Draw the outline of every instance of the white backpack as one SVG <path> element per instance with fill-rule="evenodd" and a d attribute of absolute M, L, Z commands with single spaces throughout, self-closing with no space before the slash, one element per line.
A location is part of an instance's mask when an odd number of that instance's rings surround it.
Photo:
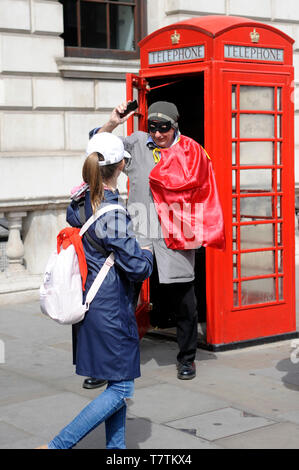
<path fill-rule="evenodd" d="M 78 257 L 73 245 L 71 244 L 65 249 L 61 248 L 59 255 L 56 250 L 50 257 L 47 264 L 44 276 L 43 282 L 40 288 L 40 305 L 42 313 L 46 315 L 61 324 L 74 324 L 79 322 L 84 318 L 85 314 L 108 272 L 114 263 L 114 253 L 109 255 L 90 288 L 87 294 L 85 303 L 83 304 L 82 278 L 80 273 Z M 127 211 L 120 205 L 111 204 L 99 210 L 95 214 L 90 217 L 80 230 L 79 234 L 81 238 L 88 229 L 100 216 L 109 211 L 120 209 L 125 212 Z"/>

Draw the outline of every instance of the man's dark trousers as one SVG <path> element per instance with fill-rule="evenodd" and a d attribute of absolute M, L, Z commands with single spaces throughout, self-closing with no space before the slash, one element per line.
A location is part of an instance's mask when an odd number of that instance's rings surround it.
<path fill-rule="evenodd" d="M 155 326 L 167 327 L 167 322 L 172 317 L 174 320 L 177 330 L 177 339 L 179 350 L 177 357 L 178 362 L 185 363 L 194 361 L 196 353 L 198 336 L 197 325 L 198 325 L 197 302 L 194 287 L 194 281 L 190 282 L 183 282 L 167 284 L 162 284 L 158 283 L 158 276 L 156 263 L 154 263 L 154 270 L 151 276 L 150 285 L 151 301 L 153 305 L 153 310 L 151 313 L 151 323 Z"/>

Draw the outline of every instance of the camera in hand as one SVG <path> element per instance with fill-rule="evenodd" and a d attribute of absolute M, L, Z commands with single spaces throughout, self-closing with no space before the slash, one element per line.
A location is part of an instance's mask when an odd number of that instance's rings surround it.
<path fill-rule="evenodd" d="M 133 101 L 129 101 L 127 105 L 127 107 L 123 113 L 119 113 L 120 117 L 122 118 L 124 117 L 132 111 L 136 110 L 138 107 L 137 99 Z"/>

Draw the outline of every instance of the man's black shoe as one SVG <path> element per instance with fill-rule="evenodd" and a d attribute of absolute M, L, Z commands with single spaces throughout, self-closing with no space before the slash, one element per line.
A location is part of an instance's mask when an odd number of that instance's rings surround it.
<path fill-rule="evenodd" d="M 88 378 L 84 380 L 83 384 L 83 388 L 91 389 L 96 388 L 98 388 L 105 385 L 108 382 L 105 380 L 98 379 L 92 378 Z"/>
<path fill-rule="evenodd" d="M 178 379 L 184 380 L 188 380 L 193 379 L 196 375 L 196 369 L 195 362 L 191 362 L 181 363 L 179 362 L 177 365 L 178 372 L 177 375 Z"/>

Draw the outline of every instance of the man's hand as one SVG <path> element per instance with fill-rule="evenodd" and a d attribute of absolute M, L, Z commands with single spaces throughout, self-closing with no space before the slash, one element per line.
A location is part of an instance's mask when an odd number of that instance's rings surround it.
<path fill-rule="evenodd" d="M 98 132 L 111 132 L 119 125 L 124 123 L 133 115 L 135 111 L 130 112 L 129 114 L 122 118 L 120 116 L 125 110 L 127 106 L 127 105 L 126 101 L 113 109 L 108 122 L 101 127 Z"/>

